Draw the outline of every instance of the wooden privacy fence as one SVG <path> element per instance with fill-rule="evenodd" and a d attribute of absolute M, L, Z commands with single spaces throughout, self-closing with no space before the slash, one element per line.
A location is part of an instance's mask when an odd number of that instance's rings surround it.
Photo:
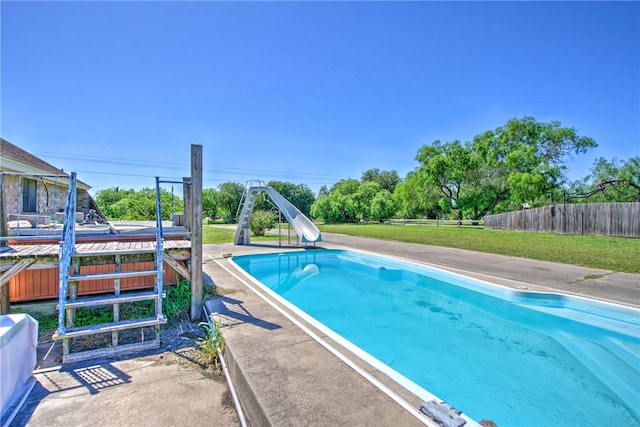
<path fill-rule="evenodd" d="M 630 203 L 601 203 L 579 204 L 558 204 L 537 208 L 508 212 L 503 214 L 489 215 L 484 218 L 484 226 L 488 229 L 500 229 L 539 232 L 553 232 L 559 234 L 590 234 L 625 237 L 640 237 L 640 202 L 632 202 Z"/>

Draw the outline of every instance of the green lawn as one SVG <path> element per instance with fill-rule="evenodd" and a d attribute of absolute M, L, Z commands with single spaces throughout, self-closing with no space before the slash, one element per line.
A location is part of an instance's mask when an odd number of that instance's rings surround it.
<path fill-rule="evenodd" d="M 225 226 L 209 225 L 203 224 L 203 244 L 220 243 L 233 243 L 236 230 L 234 225 L 233 229 L 227 225 Z M 271 235 L 267 234 L 266 236 L 257 237 L 252 235 L 251 240 L 252 242 L 271 241 L 277 240 L 277 235 Z M 292 230 L 292 241 L 295 240 L 296 234 Z M 281 229 L 286 230 L 287 224 L 283 224 Z M 283 240 L 287 238 L 284 236 Z"/>
<path fill-rule="evenodd" d="M 640 239 L 584 235 L 559 235 L 551 233 L 533 233 L 465 228 L 405 225 L 363 224 L 340 224 L 336 225 L 320 225 L 320 231 L 327 232 L 369 237 L 461 249 L 570 264 L 615 271 L 640 274 Z"/>

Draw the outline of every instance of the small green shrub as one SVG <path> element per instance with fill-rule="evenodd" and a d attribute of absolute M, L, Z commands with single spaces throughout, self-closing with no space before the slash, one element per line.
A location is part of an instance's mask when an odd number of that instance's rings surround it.
<path fill-rule="evenodd" d="M 272 212 L 259 210 L 253 213 L 249 226 L 252 232 L 256 236 L 264 236 L 266 230 L 273 228 L 276 224 L 276 216 Z"/>
<path fill-rule="evenodd" d="M 190 281 L 184 280 L 179 282 L 175 285 L 166 287 L 166 295 L 163 299 L 163 311 L 165 315 L 170 321 L 189 320 L 190 316 L 191 301 L 192 295 Z"/>

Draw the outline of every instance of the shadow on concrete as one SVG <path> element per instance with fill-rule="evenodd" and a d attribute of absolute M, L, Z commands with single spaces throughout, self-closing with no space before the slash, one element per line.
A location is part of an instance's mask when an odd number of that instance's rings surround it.
<path fill-rule="evenodd" d="M 66 371 L 78 381 L 80 385 L 86 387 L 90 394 L 97 394 L 103 389 L 128 383 L 130 382 L 130 376 L 107 362 L 102 364 L 94 365 L 63 368 L 61 372 Z"/>
<path fill-rule="evenodd" d="M 20 427 L 25 426 L 35 411 L 41 401 L 51 393 L 45 388 L 42 385 L 39 381 L 35 380 L 35 384 L 33 388 L 25 401 L 18 410 L 8 427 Z M 2 424 L 4 427 L 7 420 L 3 419 Z"/>
<path fill-rule="evenodd" d="M 277 324 L 261 319 L 254 317 L 243 305 L 243 301 L 225 296 L 220 296 L 208 300 L 205 302 L 205 306 L 209 315 L 217 315 L 222 317 L 231 321 L 229 325 L 235 324 L 248 323 L 269 330 L 273 330 L 281 328 L 281 326 Z"/>
<path fill-rule="evenodd" d="M 99 363 L 95 360 L 66 365 L 64 365 L 57 371 L 46 372 L 42 373 L 42 377 L 47 380 L 48 384 L 49 393 L 54 393 L 84 387 L 91 394 L 97 394 L 103 389 L 120 385 L 125 384 L 130 382 L 130 376 L 106 361 Z"/>
<path fill-rule="evenodd" d="M 40 372 L 34 371 L 36 379 L 35 384 L 19 411 L 11 422 L 10 427 L 24 426 L 32 416 L 42 401 L 48 396 L 53 394 L 81 388 L 86 388 L 90 395 L 95 395 L 104 389 L 129 383 L 131 382 L 131 377 L 108 362 L 97 363 L 94 359 L 92 363 L 84 362 L 68 365 L 64 365 L 59 369 L 44 370 Z"/>

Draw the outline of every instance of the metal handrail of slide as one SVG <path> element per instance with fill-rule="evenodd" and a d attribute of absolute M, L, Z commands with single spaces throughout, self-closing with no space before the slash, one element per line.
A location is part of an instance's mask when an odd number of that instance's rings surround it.
<path fill-rule="evenodd" d="M 236 221 L 239 221 L 244 201 L 251 187 L 258 186 L 262 187 L 266 186 L 265 182 L 261 180 L 247 180 L 238 206 L 235 217 Z"/>

